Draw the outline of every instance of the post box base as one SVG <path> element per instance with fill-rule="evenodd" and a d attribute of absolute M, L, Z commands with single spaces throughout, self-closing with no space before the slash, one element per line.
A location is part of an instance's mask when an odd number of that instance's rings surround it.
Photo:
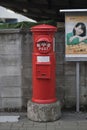
<path fill-rule="evenodd" d="M 41 104 L 35 103 L 31 101 L 28 101 L 27 108 L 27 115 L 28 119 L 33 120 L 31 121 L 45 122 L 58 120 L 61 116 L 61 111 L 60 102 L 58 101 L 55 102 L 50 104 Z"/>

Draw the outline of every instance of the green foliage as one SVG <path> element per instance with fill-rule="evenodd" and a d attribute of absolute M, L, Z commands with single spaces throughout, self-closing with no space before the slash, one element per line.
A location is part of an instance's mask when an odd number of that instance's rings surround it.
<path fill-rule="evenodd" d="M 0 29 L 18 29 L 16 28 L 25 29 L 29 29 L 33 26 L 41 24 L 47 24 L 55 26 L 57 26 L 56 22 L 52 20 L 47 20 L 49 21 L 41 21 L 36 23 L 32 22 L 25 22 L 27 21 L 15 23 L 12 24 L 8 23 L 4 23 L 0 25 Z"/>

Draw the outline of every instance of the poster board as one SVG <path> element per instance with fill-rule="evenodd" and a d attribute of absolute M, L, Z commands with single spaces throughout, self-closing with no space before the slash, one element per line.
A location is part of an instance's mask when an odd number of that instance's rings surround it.
<path fill-rule="evenodd" d="M 66 61 L 87 61 L 87 13 L 85 12 L 65 12 L 65 57 Z"/>

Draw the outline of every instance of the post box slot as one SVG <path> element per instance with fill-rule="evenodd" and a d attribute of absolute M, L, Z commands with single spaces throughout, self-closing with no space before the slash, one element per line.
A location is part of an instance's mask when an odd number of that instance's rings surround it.
<path fill-rule="evenodd" d="M 50 79 L 51 75 L 51 65 L 49 64 L 36 64 L 36 78 L 43 79 Z"/>
<path fill-rule="evenodd" d="M 42 76 L 46 76 L 45 72 L 44 74 L 43 72 Z"/>

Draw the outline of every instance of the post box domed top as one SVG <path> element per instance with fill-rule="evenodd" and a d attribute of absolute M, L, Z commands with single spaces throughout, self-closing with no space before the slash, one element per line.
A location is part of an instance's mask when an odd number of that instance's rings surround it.
<path fill-rule="evenodd" d="M 40 31 L 52 31 L 53 32 L 57 31 L 57 28 L 55 26 L 44 24 L 40 24 L 42 25 L 37 25 L 31 28 L 32 33 L 33 32 Z"/>

